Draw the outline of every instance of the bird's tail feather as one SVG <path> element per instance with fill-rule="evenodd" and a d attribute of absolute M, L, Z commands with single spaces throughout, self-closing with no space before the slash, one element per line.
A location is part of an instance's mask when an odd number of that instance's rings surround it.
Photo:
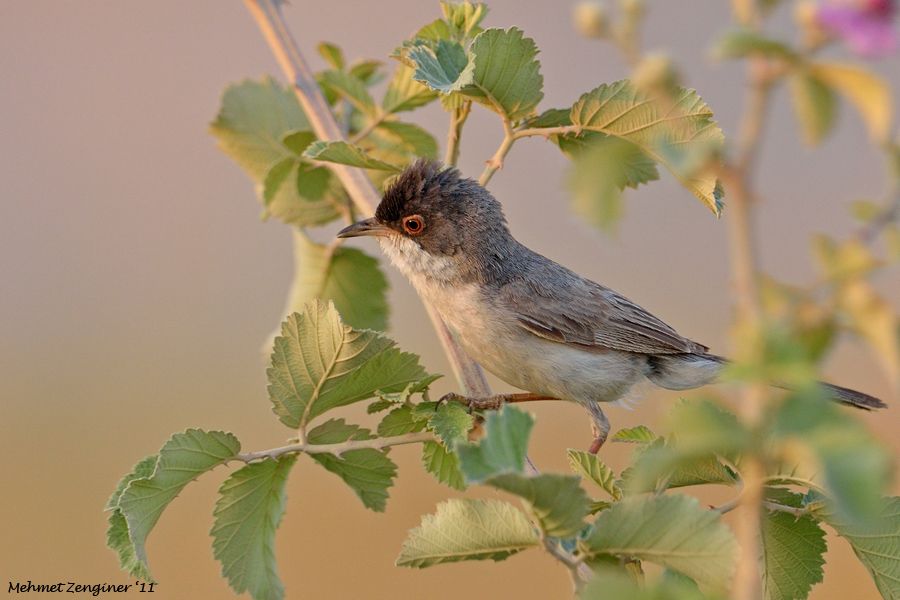
<path fill-rule="evenodd" d="M 647 376 L 653 383 L 667 389 L 680 390 L 696 388 L 713 382 L 717 379 L 722 369 L 729 361 L 722 357 L 710 354 L 674 354 L 672 355 L 658 355 L 649 357 L 649 369 Z M 833 400 L 865 410 L 870 410 L 887 407 L 885 403 L 879 399 L 864 393 L 820 381 L 821 386 L 827 390 Z M 773 381 L 772 385 L 784 389 L 792 389 L 788 386 Z"/>

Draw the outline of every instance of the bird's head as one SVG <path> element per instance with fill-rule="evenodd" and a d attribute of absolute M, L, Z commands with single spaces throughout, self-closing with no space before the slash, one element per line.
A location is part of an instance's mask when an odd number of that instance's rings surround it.
<path fill-rule="evenodd" d="M 462 177 L 455 168 L 444 168 L 437 162 L 420 159 L 399 175 L 386 191 L 373 217 L 353 224 L 338 233 L 338 237 L 377 236 L 384 250 L 398 267 L 411 279 L 420 276 L 446 281 L 482 275 L 486 268 L 497 268 L 497 261 L 505 257 L 511 239 L 500 203 L 483 187 L 473 180 Z"/>

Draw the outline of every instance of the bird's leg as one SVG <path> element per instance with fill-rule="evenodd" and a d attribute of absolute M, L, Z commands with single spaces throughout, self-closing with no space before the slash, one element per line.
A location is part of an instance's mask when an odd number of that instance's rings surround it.
<path fill-rule="evenodd" d="M 504 403 L 515 403 L 545 400 L 557 400 L 557 398 L 540 394 L 528 393 L 498 394 L 480 398 L 472 398 L 453 393 L 449 393 L 440 398 L 439 402 L 457 402 L 466 406 L 471 410 L 475 411 L 492 410 L 498 410 Z"/>
<path fill-rule="evenodd" d="M 594 438 L 587 452 L 596 455 L 607 439 L 610 429 L 610 424 L 608 419 L 600 407 L 598 402 L 590 402 L 587 407 L 592 419 L 592 430 Z"/>

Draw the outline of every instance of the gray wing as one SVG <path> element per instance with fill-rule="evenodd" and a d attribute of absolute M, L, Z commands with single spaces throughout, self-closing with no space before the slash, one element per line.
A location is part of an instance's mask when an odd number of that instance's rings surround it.
<path fill-rule="evenodd" d="M 645 354 L 664 354 L 705 353 L 709 348 L 679 335 L 674 329 L 636 304 L 612 290 L 585 279 L 553 262 L 537 277 L 526 276 L 509 282 L 500 289 L 498 299 L 515 313 L 519 325 L 533 334 L 556 342 Z M 551 281 L 554 285 L 542 285 Z"/>

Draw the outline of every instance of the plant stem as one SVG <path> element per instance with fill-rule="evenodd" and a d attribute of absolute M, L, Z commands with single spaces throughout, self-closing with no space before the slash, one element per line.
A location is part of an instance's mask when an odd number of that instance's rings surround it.
<path fill-rule="evenodd" d="M 453 166 L 457 165 L 460 149 L 460 145 L 463 126 L 467 119 L 471 109 L 472 101 L 464 101 L 461 107 L 452 111 L 450 125 L 448 131 L 445 156 L 444 161 L 446 165 Z"/>
<path fill-rule="evenodd" d="M 317 84 L 313 74 L 288 29 L 281 12 L 279 0 L 243 0 L 261 31 L 286 77 L 292 83 L 296 95 L 318 139 L 323 140 L 341 140 L 345 138 Z M 474 396 L 491 395 L 485 377 L 480 367 L 460 348 L 435 310 L 426 303 L 426 307 L 438 337 L 448 357 L 453 371 L 467 395 Z M 334 163 L 328 163 L 328 167 L 333 171 L 361 213 L 373 214 L 380 200 L 380 196 L 363 170 Z"/>
<path fill-rule="evenodd" d="M 504 133 L 503 140 L 494 155 L 486 162 L 486 166 L 479 179 L 479 185 L 486 186 L 496 171 L 502 168 L 505 157 L 508 153 L 516 139 L 516 134 L 513 130 L 510 122 L 505 117 L 503 121 Z"/>
<path fill-rule="evenodd" d="M 247 463 L 258 460 L 269 458 L 274 459 L 286 454 L 298 453 L 317 454 L 331 454 L 339 457 L 344 453 L 352 450 L 365 449 L 383 449 L 388 447 L 433 441 L 434 437 L 431 433 L 419 432 L 391 437 L 381 437 L 368 440 L 353 440 L 341 443 L 329 444 L 312 444 L 301 442 L 267 450 L 239 454 L 236 459 Z"/>
<path fill-rule="evenodd" d="M 732 165 L 726 166 L 723 174 L 731 199 L 728 221 L 730 228 L 731 261 L 734 280 L 734 294 L 737 313 L 737 359 L 751 363 L 758 361 L 763 350 L 761 338 L 762 314 L 759 298 L 757 277 L 758 263 L 753 216 L 754 201 L 750 179 L 768 109 L 773 81 L 767 74 L 767 63 L 762 59 L 754 59 L 750 65 L 751 78 L 748 103 L 741 126 L 738 144 L 738 155 Z M 763 501 L 764 464 L 757 451 L 751 450 L 742 458 L 740 469 L 743 487 L 736 525 L 736 533 L 741 552 L 733 587 L 732 597 L 736 600 L 755 600 L 761 597 L 761 581 L 758 566 L 760 551 L 760 529 Z M 762 419 L 767 393 L 765 383 L 753 382 L 744 387 L 740 399 L 740 412 L 745 425 L 752 430 L 757 429 Z"/>

